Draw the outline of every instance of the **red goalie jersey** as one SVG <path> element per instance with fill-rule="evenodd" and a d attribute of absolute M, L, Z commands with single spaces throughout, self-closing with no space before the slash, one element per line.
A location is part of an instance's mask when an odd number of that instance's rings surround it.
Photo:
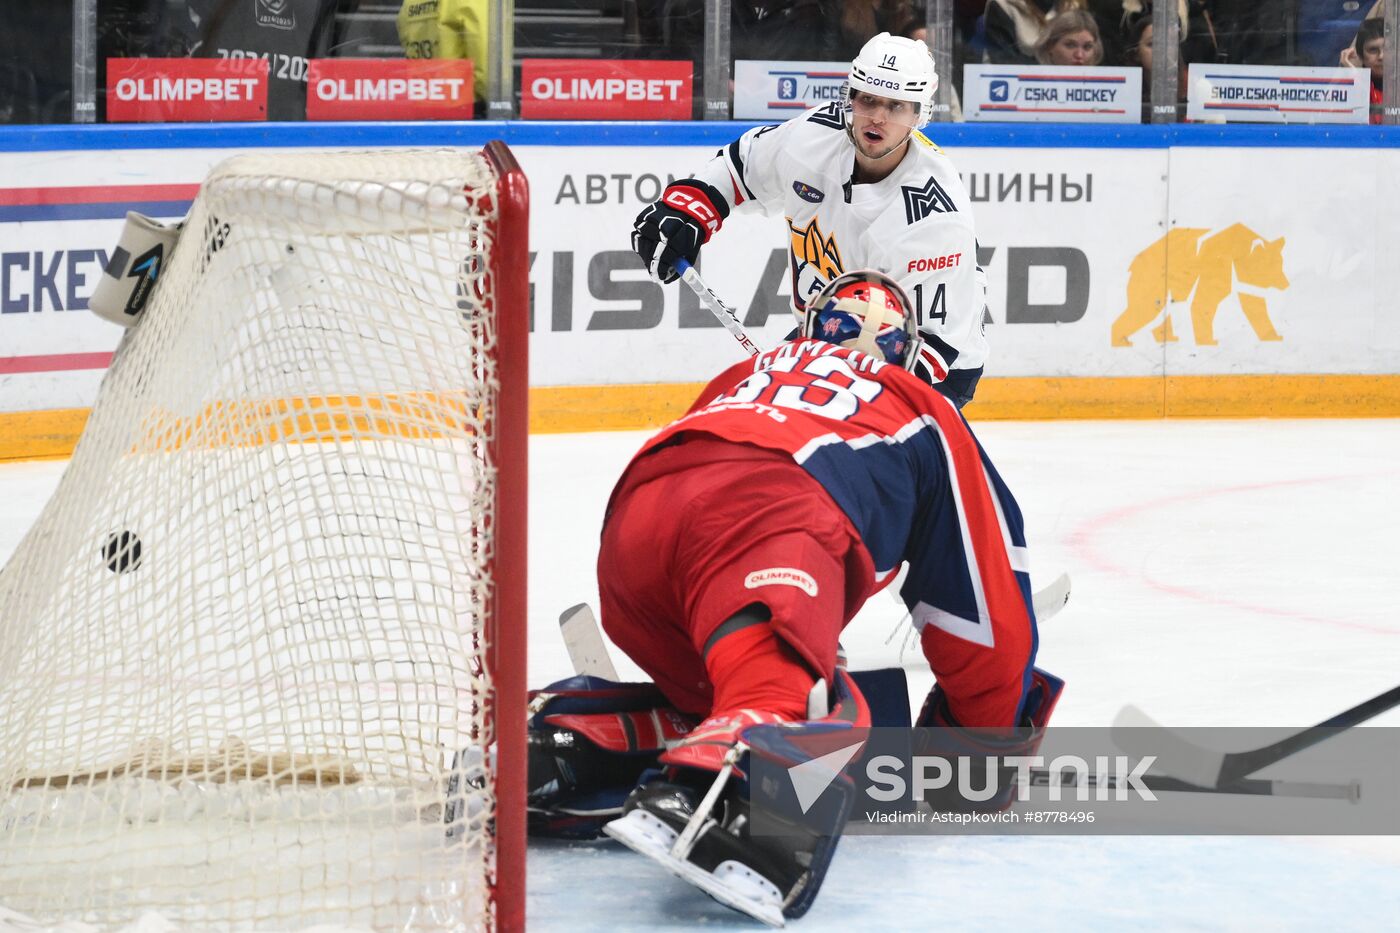
<path fill-rule="evenodd" d="M 1031 681 L 1037 642 L 1020 510 L 953 403 L 909 372 L 856 350 L 810 339 L 794 341 L 727 370 L 707 386 L 689 412 L 647 443 L 630 464 L 610 504 L 599 568 L 605 629 L 681 707 L 705 714 L 708 696 L 701 659 L 723 621 L 747 603 L 762 602 L 772 610 L 773 626 L 821 676 L 831 677 L 839 630 L 903 561 L 911 568 L 900 593 L 921 632 L 922 646 L 957 721 L 964 726 L 1005 726 L 1019 723 Z M 690 478 L 680 485 L 657 483 L 685 472 Z"/>

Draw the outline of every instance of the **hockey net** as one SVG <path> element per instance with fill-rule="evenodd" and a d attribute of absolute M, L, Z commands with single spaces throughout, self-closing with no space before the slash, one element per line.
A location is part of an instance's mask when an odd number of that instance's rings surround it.
<path fill-rule="evenodd" d="M 0 905 L 46 924 L 73 919 L 118 927 L 153 911 L 187 928 L 445 930 L 519 926 L 523 918 L 524 540 L 527 200 L 525 180 L 503 143 L 485 149 L 246 155 L 221 164 L 204 184 L 143 319 L 123 337 L 61 485 L 0 575 Z"/>

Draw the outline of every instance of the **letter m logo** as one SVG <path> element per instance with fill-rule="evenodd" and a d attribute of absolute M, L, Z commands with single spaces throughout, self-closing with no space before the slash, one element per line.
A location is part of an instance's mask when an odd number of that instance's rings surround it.
<path fill-rule="evenodd" d="M 947 192 L 931 176 L 923 187 L 902 186 L 902 190 L 907 222 L 911 225 L 933 213 L 955 213 L 957 209 Z"/>

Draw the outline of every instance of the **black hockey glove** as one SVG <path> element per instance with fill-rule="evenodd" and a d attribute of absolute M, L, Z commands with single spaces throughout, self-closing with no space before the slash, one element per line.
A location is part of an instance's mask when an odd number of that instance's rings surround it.
<path fill-rule="evenodd" d="M 651 276 L 665 285 L 675 281 L 679 274 L 674 265 L 682 258 L 693 264 L 697 260 L 700 248 L 718 230 L 729 212 L 728 206 L 717 190 L 707 183 L 697 179 L 684 179 L 674 182 L 665 189 L 661 198 L 644 209 L 636 218 L 632 235 L 632 247 L 642 260 Z"/>

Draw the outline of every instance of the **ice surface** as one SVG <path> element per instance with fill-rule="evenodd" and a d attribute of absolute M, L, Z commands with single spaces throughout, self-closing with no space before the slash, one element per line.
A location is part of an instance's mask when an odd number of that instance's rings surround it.
<path fill-rule="evenodd" d="M 985 423 L 973 427 L 1023 508 L 1037 587 L 1068 570 L 1075 584 L 1071 604 L 1042 628 L 1038 664 L 1068 680 L 1055 725 L 1107 725 L 1122 704 L 1131 700 L 1168 725 L 1308 725 L 1400 682 L 1400 554 L 1394 540 L 1400 518 L 1400 420 L 1204 421 Z M 1393 929 L 1400 915 L 1400 838 L 910 837 L 863 836 L 844 839 L 813 912 L 793 926 L 800 931 L 950 927 L 1237 929 Z M 537 686 L 570 672 L 557 624 L 559 611 L 582 600 L 596 605 L 595 557 L 602 514 L 612 484 L 644 433 L 532 436 L 531 441 L 530 679 Z M 611 843 L 531 845 L 529 915 L 531 930 L 760 928 Z M 57 482 L 62 462 L 0 466 L 0 560 L 9 555 Z M 848 629 L 844 639 L 854 668 L 883 666 L 900 660 L 900 610 L 880 594 Z M 931 683 L 927 675 L 911 675 L 911 694 L 921 696 Z M 624 677 L 640 675 L 624 657 L 614 656 Z M 1375 722 L 1400 726 L 1394 710 Z"/>

